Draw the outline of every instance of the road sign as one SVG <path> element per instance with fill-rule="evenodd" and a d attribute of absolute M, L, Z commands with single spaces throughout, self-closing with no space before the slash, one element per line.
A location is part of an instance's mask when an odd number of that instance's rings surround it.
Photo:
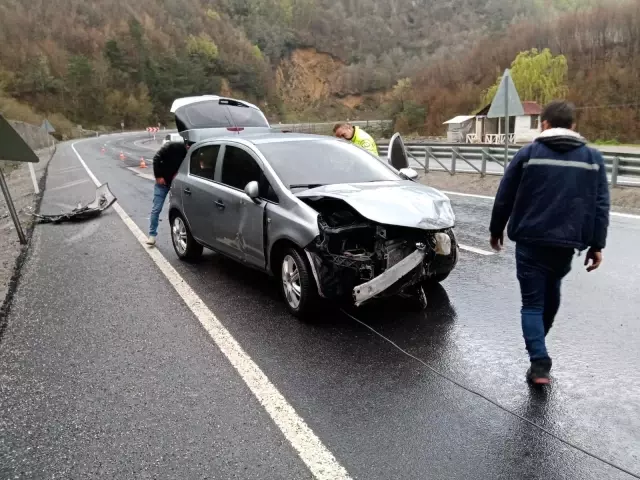
<path fill-rule="evenodd" d="M 38 163 L 39 159 L 30 147 L 14 129 L 2 115 L 0 115 L 0 140 L 0 159 L 15 162 L 34 163 Z"/>
<path fill-rule="evenodd" d="M 47 133 L 55 133 L 56 131 L 55 129 L 48 120 L 49 119 L 45 119 L 43 122 L 42 127 Z"/>
<path fill-rule="evenodd" d="M 39 163 L 39 158 L 17 132 L 1 114 L 0 116 L 0 148 L 0 159 L 18 162 L 22 162 Z M 26 238 L 23 231 L 3 173 L 0 167 L 0 186 L 20 240 L 21 244 L 26 244 Z"/>
<path fill-rule="evenodd" d="M 491 118 L 505 117 L 505 139 L 504 167 L 505 173 L 509 162 L 509 149 L 508 151 L 510 131 L 509 119 L 510 115 L 515 117 L 524 115 L 524 110 L 517 91 L 513 82 L 509 69 L 506 69 L 501 81 L 497 92 L 493 100 L 489 111 L 486 117 Z"/>
<path fill-rule="evenodd" d="M 509 69 L 506 69 L 497 92 L 493 100 L 489 111 L 487 115 L 488 118 L 495 118 L 509 116 L 520 116 L 524 115 L 524 110 L 519 96 L 511 76 Z"/>

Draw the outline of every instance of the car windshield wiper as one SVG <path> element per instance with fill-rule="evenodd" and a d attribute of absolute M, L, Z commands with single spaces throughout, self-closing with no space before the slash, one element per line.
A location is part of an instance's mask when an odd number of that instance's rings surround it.
<path fill-rule="evenodd" d="M 311 189 L 323 186 L 326 184 L 295 184 L 288 187 L 291 189 L 295 189 L 300 188 Z"/>

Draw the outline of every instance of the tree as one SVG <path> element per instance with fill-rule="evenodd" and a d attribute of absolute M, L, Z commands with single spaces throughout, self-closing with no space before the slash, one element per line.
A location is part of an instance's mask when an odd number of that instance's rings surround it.
<path fill-rule="evenodd" d="M 190 35 L 187 42 L 187 50 L 190 56 L 199 57 L 206 61 L 211 62 L 218 58 L 219 53 L 218 48 L 211 38 L 207 34 L 202 34 L 198 36 Z"/>
<path fill-rule="evenodd" d="M 568 66 L 566 57 L 562 55 L 553 56 L 549 49 L 545 49 L 541 52 L 535 49 L 519 53 L 511 65 L 511 77 L 522 101 L 534 101 L 543 105 L 555 99 L 567 97 L 568 92 Z M 497 92 L 501 80 L 501 76 L 494 85 L 484 92 L 482 100 L 485 105 L 491 103 Z"/>
<path fill-rule="evenodd" d="M 93 67 L 89 59 L 81 54 L 70 58 L 68 66 L 65 86 L 71 100 L 73 118 L 77 120 L 83 120 L 87 119 L 90 113 L 95 109 L 95 104 L 92 110 L 85 107 L 92 104 L 93 80 Z"/>

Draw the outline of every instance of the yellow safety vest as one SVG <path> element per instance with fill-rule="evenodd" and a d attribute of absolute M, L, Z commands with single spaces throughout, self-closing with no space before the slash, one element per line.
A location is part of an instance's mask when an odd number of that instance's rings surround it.
<path fill-rule="evenodd" d="M 352 143 L 361 148 L 366 150 L 375 155 L 378 156 L 378 152 L 376 144 L 373 138 L 368 134 L 358 127 L 356 126 L 354 129 L 354 134 L 351 140 Z"/>

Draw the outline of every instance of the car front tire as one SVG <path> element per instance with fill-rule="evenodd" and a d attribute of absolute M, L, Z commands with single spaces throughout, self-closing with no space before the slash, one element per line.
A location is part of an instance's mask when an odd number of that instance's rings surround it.
<path fill-rule="evenodd" d="M 318 303 L 319 298 L 314 278 L 309 264 L 300 252 L 296 249 L 292 248 L 288 248 L 285 252 L 280 263 L 280 285 L 283 298 L 290 313 L 300 319 L 306 320 L 311 318 L 314 313 Z"/>
<path fill-rule="evenodd" d="M 171 236 L 174 249 L 177 255 L 181 260 L 190 261 L 195 261 L 203 254 L 203 246 L 197 243 L 193 237 L 185 220 L 180 214 L 176 213 L 171 216 Z"/>

